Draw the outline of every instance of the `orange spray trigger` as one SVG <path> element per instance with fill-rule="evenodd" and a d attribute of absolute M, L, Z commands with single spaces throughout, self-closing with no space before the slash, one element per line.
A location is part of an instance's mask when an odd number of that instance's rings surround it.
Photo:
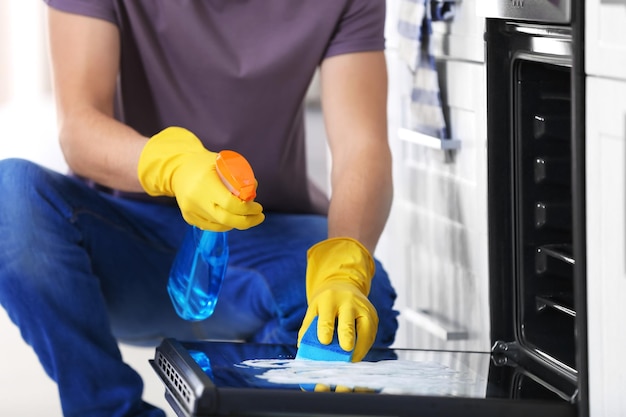
<path fill-rule="evenodd" d="M 218 153 L 216 160 L 216 168 L 221 180 L 231 193 L 244 201 L 252 201 L 256 196 L 256 182 L 252 168 L 246 159 L 240 154 L 234 151 L 228 150 L 223 150 Z"/>

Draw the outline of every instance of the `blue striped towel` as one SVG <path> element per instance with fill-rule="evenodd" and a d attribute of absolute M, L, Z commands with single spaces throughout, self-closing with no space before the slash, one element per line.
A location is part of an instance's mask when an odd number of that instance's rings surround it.
<path fill-rule="evenodd" d="M 431 52 L 430 39 L 432 32 L 431 21 L 436 20 L 450 20 L 454 15 L 454 1 L 430 0 L 400 0 L 400 7 L 398 21 L 398 31 L 400 35 L 399 48 L 400 58 L 407 64 L 413 75 L 410 98 L 411 129 L 441 139 L 449 139 L 448 130 L 443 112 L 436 63 L 435 59 Z"/>

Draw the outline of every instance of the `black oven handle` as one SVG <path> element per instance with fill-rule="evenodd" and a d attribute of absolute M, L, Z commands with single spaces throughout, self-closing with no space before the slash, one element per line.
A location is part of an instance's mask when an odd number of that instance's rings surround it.
<path fill-rule="evenodd" d="M 563 57 L 569 63 L 573 54 L 572 37 L 572 33 L 571 28 L 565 27 L 530 25 L 521 23 L 506 22 L 504 25 L 504 31 L 511 34 L 515 34 L 524 35 L 525 41 L 520 41 L 527 43 L 521 48 L 535 55 L 541 55 L 555 57 Z"/>

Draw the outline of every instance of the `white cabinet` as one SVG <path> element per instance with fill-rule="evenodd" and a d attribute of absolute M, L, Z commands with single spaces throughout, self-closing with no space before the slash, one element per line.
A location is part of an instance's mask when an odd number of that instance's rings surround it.
<path fill-rule="evenodd" d="M 586 100 L 586 183 L 588 339 L 590 415 L 594 417 L 626 416 L 626 397 L 623 392 L 626 385 L 626 367 L 621 359 L 626 351 L 626 332 L 623 327 L 626 316 L 626 98 L 626 81 L 595 77 L 587 77 Z"/>
<path fill-rule="evenodd" d="M 626 383 L 626 368 L 620 358 L 626 350 L 626 334 L 623 323 L 626 311 L 626 199 L 626 2 L 619 0 L 586 0 L 585 5 L 585 51 L 586 91 L 586 201 L 587 249 L 588 337 L 589 393 L 590 417 L 609 417 L 626 415 L 626 397 L 622 394 Z"/>
<path fill-rule="evenodd" d="M 585 4 L 585 64 L 586 74 L 626 79 L 626 3 L 622 0 L 587 0 Z"/>
<path fill-rule="evenodd" d="M 490 350 L 489 321 L 487 210 L 486 115 L 486 79 L 483 42 L 484 20 L 475 15 L 474 0 L 459 2 L 452 22 L 436 22 L 433 26 L 433 50 L 438 62 L 441 91 L 451 137 L 460 141 L 460 148 L 454 152 L 431 148 L 409 138 L 399 136 L 398 131 L 404 124 L 408 98 L 411 92 L 411 73 L 395 51 L 398 0 L 388 0 L 388 45 L 387 54 L 390 77 L 389 94 L 389 134 L 394 160 L 394 176 L 395 196 L 391 215 L 383 237 L 388 253 L 378 253 L 400 296 L 396 305 L 401 312 L 397 345 L 428 349 Z"/>

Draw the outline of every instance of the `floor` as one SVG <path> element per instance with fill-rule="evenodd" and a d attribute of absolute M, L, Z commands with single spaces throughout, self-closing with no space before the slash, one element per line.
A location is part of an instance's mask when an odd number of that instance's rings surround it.
<path fill-rule="evenodd" d="M 4 310 L 0 308 L 0 370 L 0 416 L 39 417 L 61 417 L 62 413 L 55 386 L 42 369 L 33 351 L 22 340 L 18 330 L 9 319 Z M 13 101 L 0 107 L 0 125 L 4 131 L 0 148 L 0 159 L 11 157 L 19 157 L 29 159 L 59 171 L 65 171 L 66 167 L 55 137 L 55 115 L 51 97 L 41 97 L 34 100 Z M 148 363 L 155 351 L 151 348 L 140 348 L 122 345 L 121 348 L 124 359 L 143 375 L 145 386 L 144 399 L 149 402 L 158 405 L 168 412 L 168 417 L 175 417 L 165 400 L 163 386 Z M 322 188 L 326 190 L 326 152 L 324 131 L 319 107 L 313 103 L 309 107 L 307 122 L 310 140 L 308 142 L 309 168 L 314 179 Z"/>

